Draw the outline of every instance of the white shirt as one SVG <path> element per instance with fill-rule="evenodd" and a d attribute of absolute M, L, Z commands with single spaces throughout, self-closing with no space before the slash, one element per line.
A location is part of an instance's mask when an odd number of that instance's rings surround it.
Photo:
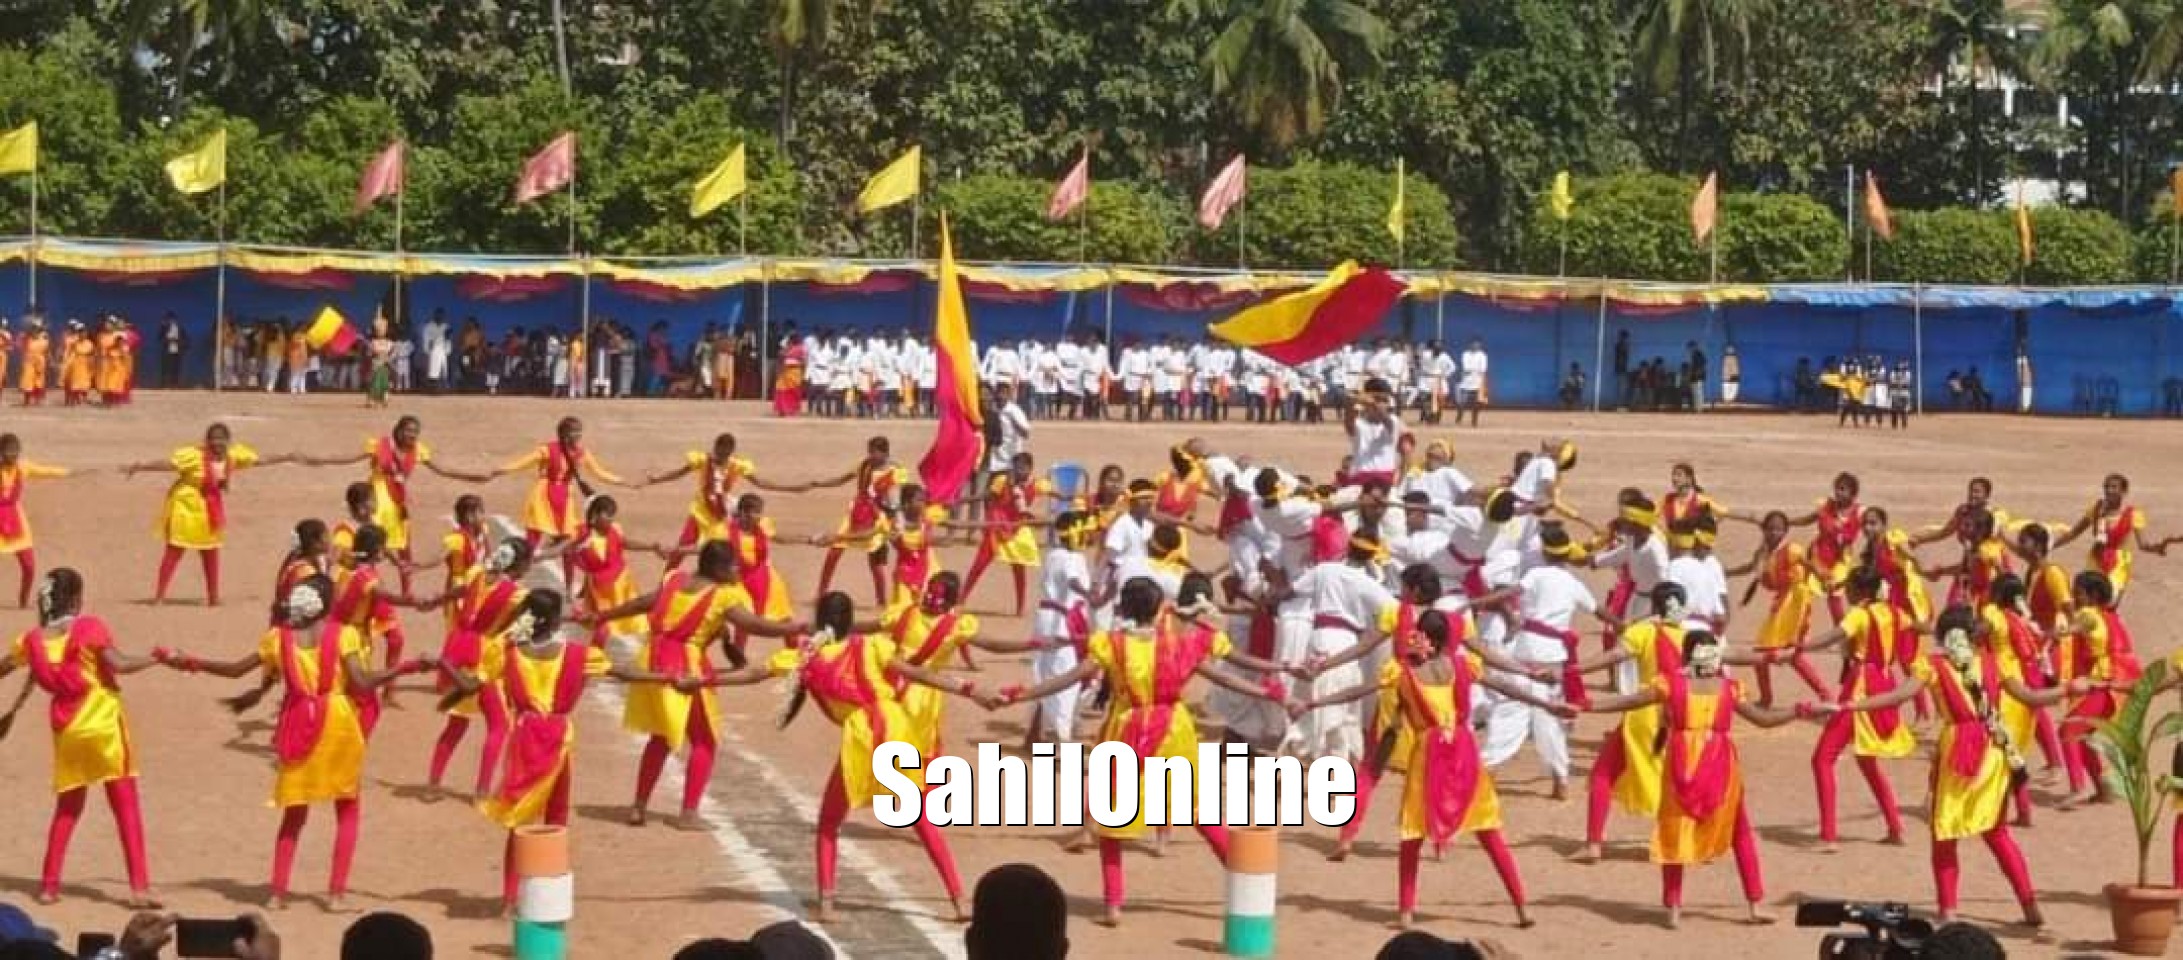
<path fill-rule="evenodd" d="M 1637 590 L 1634 602 L 1644 605 L 1638 609 L 1649 610 L 1649 596 L 1652 589 L 1668 577 L 1670 556 L 1664 539 L 1658 535 L 1648 536 L 1643 544 L 1635 544 L 1627 537 L 1618 538 L 1614 546 L 1599 554 L 1594 561 L 1595 566 L 1601 568 L 1619 567 L 1626 569 Z"/>
<path fill-rule="evenodd" d="M 1397 598 L 1370 572 L 1337 561 L 1317 564 L 1291 585 L 1298 597 L 1308 598 L 1310 611 L 1315 618 L 1322 617 L 1341 621 L 1360 634 L 1375 629 L 1381 610 L 1399 603 Z"/>
<path fill-rule="evenodd" d="M 1406 431 L 1399 417 L 1389 414 L 1385 422 L 1376 424 L 1360 416 L 1353 422 L 1352 445 L 1352 471 L 1356 473 L 1395 473 L 1401 466 L 1399 442 Z"/>
<path fill-rule="evenodd" d="M 1119 570 L 1124 562 L 1131 558 L 1148 559 L 1152 526 L 1149 520 L 1139 520 L 1126 513 L 1113 520 L 1102 544 L 1110 571 Z"/>
<path fill-rule="evenodd" d="M 1511 493 L 1521 502 L 1531 504 L 1542 504 L 1549 501 L 1554 484 L 1558 477 L 1558 468 L 1552 456 L 1542 453 L 1532 457 L 1510 485 Z"/>
<path fill-rule="evenodd" d="M 1154 566 L 1147 557 L 1136 556 L 1128 558 L 1115 565 L 1114 583 L 1118 585 L 1124 585 L 1135 579 L 1144 578 L 1154 581 L 1159 587 L 1166 601 L 1172 603 L 1179 597 L 1183 576 L 1170 569 L 1162 569 Z"/>
<path fill-rule="evenodd" d="M 1686 626 L 1698 626 L 1709 631 L 1716 630 L 1725 620 L 1728 610 L 1728 587 L 1725 573 L 1716 556 L 1710 555 L 1702 558 L 1686 554 L 1671 561 L 1666 570 L 1666 579 L 1681 586 L 1686 594 Z"/>
<path fill-rule="evenodd" d="M 1065 341 L 1058 344 L 1050 351 L 1056 365 L 1055 375 L 1058 380 L 1058 387 L 1061 392 L 1074 394 L 1080 392 L 1084 379 L 1084 350 L 1074 343 Z"/>
<path fill-rule="evenodd" d="M 1086 603 L 1091 587 L 1091 578 L 1087 562 L 1082 553 L 1059 547 L 1048 549 L 1043 559 L 1040 576 L 1040 605 L 1034 617 L 1033 637 L 1043 639 L 1061 639 L 1069 636 L 1066 610 Z"/>
<path fill-rule="evenodd" d="M 1015 350 L 1006 346 L 997 346 L 985 353 L 982 377 L 987 383 L 1012 382 L 1022 375 L 1022 361 Z"/>
<path fill-rule="evenodd" d="M 1484 388 L 1488 367 L 1488 355 L 1483 349 L 1466 349 L 1461 356 L 1460 365 L 1461 378 L 1459 388 L 1466 391 L 1478 391 Z"/>
<path fill-rule="evenodd" d="M 991 452 L 990 461 L 994 470 L 1005 469 L 1013 460 L 1014 456 L 1027 448 L 1030 434 L 1030 422 L 1020 405 L 1011 400 L 999 411 L 998 420 L 1000 439 Z"/>
<path fill-rule="evenodd" d="M 1451 465 L 1425 471 L 1409 479 L 1405 485 L 1405 493 L 1411 490 L 1424 491 L 1435 504 L 1448 507 L 1461 503 L 1473 487 L 1471 479 L 1458 468 Z"/>
<path fill-rule="evenodd" d="M 1597 611 L 1597 601 L 1587 587 L 1565 568 L 1550 565 L 1537 567 L 1523 574 L 1520 579 L 1522 617 L 1528 622 L 1535 621 L 1559 631 L 1570 631 L 1578 612 L 1591 613 Z M 1568 648 L 1558 636 L 1547 636 L 1519 626 L 1514 646 L 1514 656 L 1525 661 L 1546 664 L 1562 663 L 1568 660 Z"/>

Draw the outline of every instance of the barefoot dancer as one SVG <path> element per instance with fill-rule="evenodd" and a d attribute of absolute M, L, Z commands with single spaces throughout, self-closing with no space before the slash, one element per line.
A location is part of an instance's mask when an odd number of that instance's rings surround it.
<path fill-rule="evenodd" d="M 1824 592 L 1811 567 L 1804 546 L 1788 539 L 1789 518 L 1780 511 L 1769 511 L 1761 521 L 1762 542 L 1749 562 L 1727 572 L 1730 578 L 1756 572 L 1740 603 L 1747 606 L 1762 587 L 1774 596 L 1754 644 L 1760 658 L 1754 668 L 1758 689 L 1758 706 L 1773 706 L 1772 666 L 1784 659 L 1821 700 L 1832 699 L 1833 693 L 1813 662 L 1798 646 L 1808 636 L 1812 602 Z"/>
<path fill-rule="evenodd" d="M 2058 678 L 2064 685 L 2081 677 L 2095 681 L 2095 688 L 2072 699 L 2060 732 L 2072 796 L 2061 805 L 2066 810 L 2089 800 L 2104 801 L 2110 799 L 2100 757 L 2087 740 L 2095 725 L 2113 717 L 2121 705 L 2111 687 L 2128 688 L 2142 672 L 2130 633 L 2116 609 L 2117 598 L 2106 576 L 2094 569 L 2079 573 L 2073 583 L 2073 599 L 2076 610 L 2065 631 L 2059 631 L 2060 667 Z"/>
<path fill-rule="evenodd" d="M 36 463 L 22 458 L 22 443 L 14 433 L 0 433 L 0 556 L 13 555 L 19 572 L 18 606 L 28 608 L 37 576 L 33 537 L 23 498 L 28 481 L 66 478 L 72 474 L 69 470 Z"/>
<path fill-rule="evenodd" d="M 254 653 L 230 662 L 206 662 L 181 651 L 163 651 L 162 659 L 179 669 L 233 679 L 261 673 L 260 687 L 228 701 L 231 710 L 247 710 L 275 685 L 285 688 L 273 739 L 277 773 L 272 800 L 282 811 L 272 869 L 270 906 L 285 908 L 296 849 L 313 805 L 330 802 L 335 810 L 336 830 L 329 887 L 330 905 L 342 906 L 361 824 L 360 780 L 368 741 L 356 702 L 401 675 L 435 669 L 433 661 L 410 662 L 393 671 L 374 672 L 367 666 L 368 648 L 362 632 L 327 615 L 334 584 L 318 576 L 298 586 L 286 599 L 287 621 L 265 633 Z"/>
<path fill-rule="evenodd" d="M 1847 607 L 1841 590 L 1851 562 L 1850 551 L 1864 527 L 1864 507 L 1857 502 L 1862 484 L 1854 474 L 1843 472 L 1834 478 L 1830 497 L 1819 501 L 1810 513 L 1789 519 L 1789 527 L 1816 526 L 1814 537 L 1807 555 L 1807 561 L 1826 589 L 1830 615 L 1839 623 Z"/>
<path fill-rule="evenodd" d="M 634 798 L 628 819 L 633 826 L 645 824 L 650 797 L 670 755 L 688 745 L 681 816 L 684 827 L 693 827 L 716 760 L 722 719 L 717 697 L 708 689 L 693 695 L 672 684 L 682 678 L 707 679 L 717 675 L 710 650 L 721 645 L 730 660 L 740 664 L 743 656 L 730 641 L 729 631 L 780 638 L 801 632 L 802 624 L 766 619 L 753 613 L 735 549 L 725 541 L 714 540 L 700 547 L 695 573 L 671 572 L 656 591 L 585 615 L 581 621 L 594 624 L 640 616 L 645 640 L 638 666 L 663 678 L 662 682 L 640 685 L 629 692 L 623 714 L 624 729 L 649 736 L 639 766 Z"/>
<path fill-rule="evenodd" d="M 2166 542 L 2149 539 L 2145 533 L 2146 517 L 2143 511 L 2128 501 L 2130 481 L 2120 474 L 2110 474 L 2103 480 L 2101 497 L 2090 506 L 2084 516 L 2052 545 L 2057 551 L 2090 531 L 2092 538 L 2090 561 L 2093 569 L 2105 576 L 2111 585 L 2114 602 L 2118 607 L 2131 582 L 2135 550 L 2140 549 L 2156 554 L 2165 555 Z"/>
<path fill-rule="evenodd" d="M 1015 454 L 1007 471 L 993 478 L 985 495 L 987 527 L 972 561 L 963 591 L 966 599 L 971 596 L 984 573 L 996 558 L 1008 566 L 1013 580 L 1016 618 L 1023 615 L 1028 586 L 1028 571 L 1039 564 L 1038 542 L 1028 522 L 1036 518 L 1038 499 L 1053 496 L 1052 483 L 1035 475 L 1033 456 L 1027 452 Z"/>
<path fill-rule="evenodd" d="M 697 479 L 687 518 L 678 538 L 669 564 L 678 567 L 684 555 L 703 542 L 726 538 L 728 527 L 734 520 L 731 497 L 739 483 L 747 482 L 756 489 L 784 494 L 802 492 L 803 486 L 773 484 L 759 477 L 753 461 L 737 455 L 737 438 L 731 433 L 721 433 L 715 437 L 709 453 L 693 450 L 686 453 L 682 464 L 670 471 L 648 475 L 639 488 L 672 482 L 693 474 Z"/>
<path fill-rule="evenodd" d="M 482 719 L 484 736 L 472 798 L 479 801 L 488 795 L 506 743 L 510 721 L 504 689 L 489 683 L 472 692 L 455 696 L 459 684 L 452 678 L 455 674 L 480 672 L 483 664 L 504 654 L 498 638 L 523 605 L 529 591 L 520 583 L 530 570 L 531 548 L 526 540 L 510 539 L 495 546 L 477 573 L 441 599 L 453 616 L 453 626 L 445 639 L 440 658 L 446 673 L 439 682 L 445 723 L 432 751 L 428 772 L 428 786 L 440 789 L 448 763 L 467 732 L 472 716 Z"/>
<path fill-rule="evenodd" d="M 1917 745 L 1909 725 L 1892 706 L 1856 712 L 1833 712 L 1827 718 L 1811 758 L 1820 815 L 1820 838 L 1826 853 L 1838 850 L 1836 764 L 1844 751 L 1854 748 L 1856 763 L 1875 796 L 1886 825 L 1885 843 L 1900 845 L 1903 841 L 1902 819 L 1891 784 L 1879 761 L 1909 756 Z M 1898 686 L 1901 661 L 1896 652 L 1915 626 L 1906 622 L 1902 613 L 1879 598 L 1884 583 L 1878 571 L 1866 565 L 1851 572 L 1844 583 L 1847 607 L 1838 626 L 1824 636 L 1799 644 L 1802 651 L 1824 650 L 1841 643 L 1845 648 L 1837 703 L 1847 703 L 1887 693 Z"/>
<path fill-rule="evenodd" d="M 578 539 L 564 541 L 565 561 L 583 576 L 579 605 L 587 614 L 579 619 L 594 627 L 592 644 L 603 646 L 611 636 L 639 637 L 645 631 L 644 606 L 631 609 L 611 618 L 591 616 L 603 611 L 624 610 L 638 594 L 628 561 L 628 551 L 637 550 L 665 556 L 668 552 L 661 545 L 627 539 L 617 521 L 619 504 L 611 497 L 597 496 L 592 498 L 585 509 L 585 525 Z"/>
<path fill-rule="evenodd" d="M 1612 800 L 1631 813 L 1657 819 L 1661 806 L 1662 758 L 1656 748 L 1664 718 L 1656 700 L 1634 701 L 1617 712 L 1624 714 L 1596 757 L 1588 781 L 1586 845 L 1579 862 L 1593 862 L 1604 856 L 1605 828 Z M 1653 616 L 1622 628 L 1616 648 L 1573 666 L 1575 673 L 1586 674 L 1627 663 L 1634 665 L 1637 696 L 1641 697 L 1665 677 L 1671 682 L 1682 674 L 1681 652 L 1687 636 L 1683 625 L 1686 600 L 1682 586 L 1665 581 L 1654 588 L 1647 602 Z"/>
<path fill-rule="evenodd" d="M 1977 611 L 1979 619 L 1978 638 L 1991 647 L 2003 667 L 2014 671 L 2033 691 L 2057 687 L 2044 634 L 2031 618 L 2025 600 L 2025 585 L 2015 574 L 2005 574 L 1996 579 L 1987 603 Z M 2001 716 L 2012 741 L 2021 750 L 2024 745 L 2037 741 L 2043 754 L 2047 776 L 2067 766 L 2051 709 L 2011 697 L 2000 703 Z M 2020 777 L 2016 792 L 2017 809 L 2016 826 L 2030 827 L 2032 806 L 2028 790 Z"/>
<path fill-rule="evenodd" d="M 120 653 L 104 620 L 84 613 L 84 581 L 76 571 L 64 567 L 48 572 L 37 588 L 38 626 L 24 632 L 0 654 L 0 678 L 27 667 L 31 684 L 51 698 L 53 781 L 56 798 L 36 900 L 48 905 L 59 901 L 64 863 L 72 834 L 83 813 L 91 785 L 102 786 L 121 838 L 130 891 L 126 906 L 140 911 L 160 906 L 151 895 L 135 755 L 116 677 L 155 666 L 157 658 L 139 658 Z"/>
<path fill-rule="evenodd" d="M 285 620 L 285 598 L 294 587 L 313 577 L 329 574 L 331 546 L 331 538 L 325 522 L 314 518 L 300 521 L 292 529 L 290 550 L 284 558 L 277 574 L 270 611 L 269 626 L 278 626 Z"/>
<path fill-rule="evenodd" d="M 555 439 L 539 446 L 525 456 L 492 472 L 493 477 L 534 470 L 537 476 L 523 510 L 523 525 L 534 549 L 575 538 L 584 532 L 584 499 L 594 494 L 586 474 L 608 483 L 621 483 L 620 479 L 609 471 L 582 445 L 584 430 L 581 420 L 570 416 L 557 422 Z M 564 562 L 565 579 L 573 580 L 570 564 Z"/>
<path fill-rule="evenodd" d="M 874 589 L 875 602 L 886 603 L 885 566 L 886 536 L 898 489 L 909 481 L 907 471 L 892 462 L 889 441 L 884 437 L 873 437 L 866 443 L 867 454 L 854 469 L 840 476 L 807 484 L 805 489 L 823 489 L 854 484 L 853 500 L 823 560 L 818 591 L 824 595 L 831 587 L 834 573 L 845 548 L 855 546 L 866 552 Z"/>
<path fill-rule="evenodd" d="M 1685 868 L 1710 862 L 1728 852 L 1733 854 L 1748 906 L 1746 923 L 1772 922 L 1759 908 L 1765 895 L 1756 839 L 1748 816 L 1740 759 L 1730 733 L 1735 717 L 1761 727 L 1774 727 L 1814 713 L 1808 703 L 1793 711 L 1756 706 L 1743 700 L 1739 683 L 1725 675 L 1722 645 L 1710 632 L 1690 631 L 1673 659 L 1676 667 L 1652 678 L 1635 694 L 1604 698 L 1589 709 L 1604 713 L 1656 708 L 1662 714 L 1660 734 L 1664 780 L 1651 843 L 1651 859 L 1661 865 L 1663 900 L 1669 929 L 1680 927 Z"/>
<path fill-rule="evenodd" d="M 972 699 L 975 687 L 970 680 L 950 680 L 903 661 L 895 644 L 884 636 L 856 632 L 854 603 L 845 592 L 833 591 L 820 598 L 814 618 L 819 632 L 799 646 L 778 651 L 766 662 L 706 679 L 684 679 L 677 686 L 693 691 L 705 687 L 754 684 L 775 676 L 791 676 L 796 682 L 782 725 L 792 722 L 807 700 L 813 700 L 841 729 L 840 749 L 818 812 L 816 851 L 818 898 L 815 919 L 823 923 L 834 918 L 839 832 L 849 810 L 870 805 L 873 797 L 886 793 L 873 774 L 874 753 L 880 744 L 909 735 L 911 724 L 895 692 L 897 678 Z M 941 829 L 932 823 L 928 812 L 912 828 L 938 871 L 957 918 L 968 919 L 953 858 Z M 911 781 L 922 785 L 923 769 L 898 770 Z M 1000 702 L 988 696 L 979 701 L 989 706 Z"/>
<path fill-rule="evenodd" d="M 2080 677 L 2061 687 L 2035 689 L 2025 684 L 2018 672 L 1995 648 L 2007 646 L 2005 638 L 1988 637 L 1985 644 L 1973 643 L 1976 619 L 1969 608 L 1958 606 L 1945 611 L 1937 624 L 1941 650 L 1919 660 L 1905 684 L 1889 693 L 1841 704 L 1839 710 L 1860 711 L 1900 705 L 1925 686 L 1937 688 L 1943 725 L 1933 756 L 1931 787 L 1932 864 L 1942 924 L 1956 919 L 1960 873 L 1956 841 L 1974 836 L 1982 838 L 1993 853 L 2022 910 L 2026 926 L 2044 925 L 2025 858 L 2002 818 L 2009 797 L 2024 776 L 2024 761 L 2004 719 L 2003 698 L 2038 708 L 2059 702 L 2064 695 L 2088 693 L 2095 681 Z"/>
<path fill-rule="evenodd" d="M 153 603 L 163 603 L 175 571 L 185 551 L 197 552 L 201 557 L 208 606 L 219 605 L 219 561 L 227 523 L 226 496 L 234 473 L 256 466 L 270 466 L 297 461 L 294 455 L 285 454 L 261 459 L 253 448 L 233 442 L 228 426 L 216 422 L 207 428 L 201 445 L 178 448 L 168 460 L 131 464 L 124 468 L 125 477 L 145 472 L 171 472 L 176 476 L 166 495 L 160 531 L 165 547 L 158 571 Z"/>
<path fill-rule="evenodd" d="M 421 422 L 416 416 L 400 416 L 388 434 L 366 440 L 362 454 L 344 458 L 299 458 L 309 466 L 349 466 L 368 462 L 372 512 L 367 519 L 386 532 L 388 554 L 395 559 L 403 592 L 410 592 L 414 559 L 411 546 L 411 480 L 420 466 L 443 478 L 474 483 L 488 482 L 492 475 L 449 470 L 437 465 L 430 448 L 421 441 Z"/>
<path fill-rule="evenodd" d="M 1469 719 L 1474 685 L 1486 686 L 1501 695 L 1568 718 L 1576 716 L 1576 709 L 1483 674 L 1479 655 L 1459 649 L 1449 613 L 1428 609 L 1419 616 L 1414 628 L 1397 639 L 1398 651 L 1382 667 L 1376 680 L 1316 699 L 1307 697 L 1290 703 L 1291 714 L 1378 694 L 1384 702 L 1393 702 L 1401 731 L 1396 745 L 1406 775 L 1400 818 L 1402 839 L 1398 861 L 1398 926 L 1414 927 L 1419 861 L 1425 839 L 1441 845 L 1461 831 L 1474 833 L 1492 862 L 1514 906 L 1518 927 L 1530 927 L 1523 884 L 1501 829 L 1500 807 L 1491 773 L 1484 769 Z M 1429 568 L 1420 567 L 1429 583 L 1438 584 Z"/>

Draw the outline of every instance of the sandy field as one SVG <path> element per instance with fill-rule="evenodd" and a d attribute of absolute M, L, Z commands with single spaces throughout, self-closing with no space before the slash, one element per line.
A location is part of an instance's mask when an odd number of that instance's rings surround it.
<path fill-rule="evenodd" d="M 276 565 L 295 519 L 340 514 L 342 488 L 363 471 L 276 467 L 243 474 L 232 491 L 225 605 L 206 609 L 194 560 L 177 577 L 178 606 L 147 607 L 159 546 L 152 533 L 165 481 L 113 471 L 124 461 L 162 458 L 219 419 L 263 453 L 349 454 L 405 411 L 424 417 L 425 438 L 446 465 L 475 470 L 510 460 L 548 436 L 557 415 L 580 413 L 602 462 L 628 476 L 667 469 L 722 429 L 735 432 L 766 478 L 794 482 L 847 471 L 869 435 L 886 434 L 909 463 L 929 439 L 929 423 L 777 421 L 752 404 L 398 398 L 391 411 L 366 411 L 352 398 L 150 393 L 123 411 L 4 408 L 0 428 L 23 436 L 30 459 L 97 472 L 33 486 L 27 498 L 44 566 L 71 565 L 88 575 L 90 604 L 132 652 L 166 644 L 226 658 L 250 649 L 260 631 Z M 1610 860 L 1587 867 L 1566 862 L 1582 836 L 1582 799 L 1553 803 L 1528 752 L 1501 771 L 1505 815 L 1539 926 L 1517 931 L 1486 859 L 1466 840 L 1424 870 L 1421 922 L 1440 935 L 1494 937 L 1526 957 L 1568 957 L 1603 948 L 1620 957 L 1812 956 L 1819 935 L 1785 922 L 1802 897 L 1904 900 L 1930 911 L 1933 895 L 1922 817 L 1926 758 L 1888 764 L 1911 819 L 1909 847 L 1881 846 L 1879 817 L 1851 763 L 1842 762 L 1844 850 L 1818 853 L 1808 757 L 1816 726 L 1739 734 L 1776 926 L 1744 928 L 1734 871 L 1726 861 L 1691 873 L 1684 930 L 1662 928 L 1656 869 L 1643 859 L 1649 824 L 1617 813 Z M 1483 429 L 1439 428 L 1472 476 L 1500 476 L 1515 450 L 1566 433 L 1584 448 L 1566 494 L 1589 515 L 1605 515 L 1620 485 L 1663 491 L 1671 461 L 1690 459 L 1716 497 L 1736 509 L 1809 508 L 1838 468 L 1863 474 L 1866 498 L 1912 526 L 1944 519 L 1973 473 L 1993 477 L 2000 506 L 2051 521 L 2078 515 L 2109 470 L 2131 474 L 2155 536 L 2183 530 L 2183 494 L 2164 469 L 2183 462 L 2183 431 L 2165 423 L 1926 417 L 1905 432 L 1838 430 L 1830 417 L 1492 414 Z M 619 691 L 601 684 L 580 720 L 574 830 L 579 906 L 572 933 L 574 956 L 664 957 L 692 937 L 739 934 L 802 908 L 812 888 L 810 827 L 837 735 L 814 710 L 786 731 L 774 729 L 780 694 L 768 685 L 724 694 L 728 743 L 710 788 L 705 831 L 625 826 L 638 745 L 618 728 Z M 233 719 L 215 701 L 236 685 L 159 670 L 125 682 L 140 757 L 154 882 L 171 907 L 187 915 L 226 916 L 264 901 L 274 830 L 267 718 Z M 508 928 L 497 916 L 502 833 L 458 800 L 433 801 L 420 787 L 439 720 L 427 695 L 410 694 L 381 726 L 368 762 L 363 838 L 352 882 L 355 908 L 404 910 L 433 928 L 443 956 L 507 956 Z M 1097 857 L 1064 853 L 1062 829 L 953 828 L 947 833 L 968 883 L 998 863 L 1033 860 L 1054 873 L 1072 896 L 1076 957 L 1218 955 L 1222 912 L 1221 868 L 1188 831 L 1179 831 L 1163 859 L 1131 850 L 1129 913 L 1120 929 L 1100 929 Z M 1369 957 L 1394 917 L 1393 803 L 1383 796 L 1353 860 L 1330 865 L 1331 830 L 1295 828 L 1283 840 L 1281 955 Z M 915 840 L 864 815 L 852 819 L 844 856 L 843 918 L 829 932 L 856 957 L 957 956 L 961 929 L 936 919 L 946 901 Z M 2094 807 L 2067 814 L 2044 808 L 2022 838 L 2051 923 L 2045 936 L 2002 930 L 2015 956 L 2097 955 L 2108 935 L 2100 885 L 2128 874 L 2132 853 L 2122 808 Z M 0 898 L 27 903 L 34 890 L 51 799 L 42 701 L 0 748 Z M 111 821 L 96 796 L 74 844 L 63 905 L 34 912 L 65 931 L 119 928 L 125 884 Z M 1164 449 L 1199 425 L 1040 424 L 1033 444 L 1042 461 L 1119 462 L 1139 476 L 1161 468 Z M 319 810 L 306 834 L 295 877 L 300 900 L 274 919 L 296 957 L 330 957 L 348 919 L 322 907 L 332 816 Z M 1204 427 L 1213 446 L 1325 474 L 1343 446 L 1336 427 Z M 2124 607 L 2146 659 L 2172 651 L 2183 568 L 2148 557 Z M 2017 916 L 2003 880 L 1980 844 L 1963 851 L 1965 913 L 1996 926 Z M 672 539 L 687 507 L 686 486 L 619 495 L 632 537 Z M 849 498 L 840 490 L 769 499 L 785 538 L 829 530 Z M 949 707 L 948 742 L 1020 741 L 1027 708 L 989 715 L 958 702 Z M 420 473 L 417 529 L 435 539 L 460 485 Z M 999 576 L 972 599 L 992 636 L 1022 636 Z M 819 551 L 786 546 L 775 553 L 797 597 L 815 587 Z M 528 480 L 509 477 L 482 490 L 496 513 L 516 510 Z M 1587 768 L 1608 721 L 1589 716 L 1578 723 L 1577 766 Z M 410 614 L 411 649 L 437 648 L 437 619 Z M 1721 553 L 1737 562 L 1756 544 L 1752 528 L 1730 526 Z M 1021 659 L 987 658 L 987 684 L 1022 677 Z M 654 813 L 671 812 L 680 794 L 677 762 L 654 799 Z M 466 785 L 475 765 L 475 730 L 449 777 Z M 869 580 L 852 561 L 840 581 L 864 599 Z M 14 564 L 0 564 L 0 604 L 14 601 Z M 33 620 L 10 607 L 0 617 L 10 637 Z M 2167 878 L 2165 828 L 2156 850 L 2156 878 Z M 947 551 L 950 568 L 967 566 L 969 546 Z M 1744 642 L 1758 622 L 1752 614 L 1730 632 Z"/>

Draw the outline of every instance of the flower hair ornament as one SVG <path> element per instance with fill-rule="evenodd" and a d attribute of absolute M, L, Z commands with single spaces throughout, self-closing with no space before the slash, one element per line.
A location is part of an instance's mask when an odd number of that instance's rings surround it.
<path fill-rule="evenodd" d="M 506 573 L 514 565 L 516 550 L 512 541 L 504 541 L 497 545 L 487 559 L 486 564 L 487 571 L 496 574 Z"/>
<path fill-rule="evenodd" d="M 814 658 L 818 650 L 833 643 L 838 639 L 831 628 L 824 628 L 807 636 L 794 648 L 797 655 L 795 666 L 783 674 L 784 694 L 777 720 L 777 727 L 785 728 L 792 720 L 805 698 L 802 679 L 804 669 Z"/>
<path fill-rule="evenodd" d="M 537 624 L 536 617 L 527 610 L 515 617 L 504 633 L 505 642 L 518 646 L 528 646 L 537 641 L 535 635 Z"/>
<path fill-rule="evenodd" d="M 289 553 L 293 554 L 301 550 L 303 545 L 301 536 L 291 529 L 288 539 L 288 549 Z"/>
<path fill-rule="evenodd" d="M 1975 652 L 1969 632 L 1958 627 L 1949 629 L 1941 639 L 1940 645 L 1952 667 L 1959 671 L 1967 671 L 1974 662 Z"/>
<path fill-rule="evenodd" d="M 325 608 L 325 601 L 320 591 L 308 586 L 300 585 L 290 589 L 283 601 L 283 608 L 290 622 L 305 622 L 315 619 L 323 613 Z"/>
<path fill-rule="evenodd" d="M 41 620 L 50 623 L 56 616 L 55 603 L 56 581 L 52 573 L 41 578 L 35 592 L 35 607 Z"/>
<path fill-rule="evenodd" d="M 1691 652 L 1688 666 L 1690 676 L 1701 677 L 1711 677 L 1720 675 L 1724 660 L 1724 652 L 1721 643 L 1696 643 Z"/>

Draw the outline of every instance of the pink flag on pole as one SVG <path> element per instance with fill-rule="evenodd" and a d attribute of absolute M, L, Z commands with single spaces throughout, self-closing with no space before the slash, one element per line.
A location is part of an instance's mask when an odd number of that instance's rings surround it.
<path fill-rule="evenodd" d="M 562 188 L 570 183 L 575 173 L 576 133 L 569 131 L 562 134 L 526 162 L 516 185 L 515 202 L 519 204 L 530 202 L 538 197 Z"/>
<path fill-rule="evenodd" d="M 381 198 L 402 192 L 405 181 L 405 152 L 403 143 L 398 140 L 390 144 L 367 165 L 360 180 L 353 211 L 360 214 Z"/>
<path fill-rule="evenodd" d="M 1208 230 L 1219 230 L 1230 209 L 1243 198 L 1246 188 L 1246 157 L 1239 152 L 1216 177 L 1202 195 L 1198 210 L 1198 222 Z"/>
<path fill-rule="evenodd" d="M 1087 148 L 1078 162 L 1056 186 L 1052 194 L 1046 214 L 1048 220 L 1062 220 L 1084 203 L 1088 195 L 1089 181 L 1089 172 L 1088 168 L 1089 152 Z"/>

